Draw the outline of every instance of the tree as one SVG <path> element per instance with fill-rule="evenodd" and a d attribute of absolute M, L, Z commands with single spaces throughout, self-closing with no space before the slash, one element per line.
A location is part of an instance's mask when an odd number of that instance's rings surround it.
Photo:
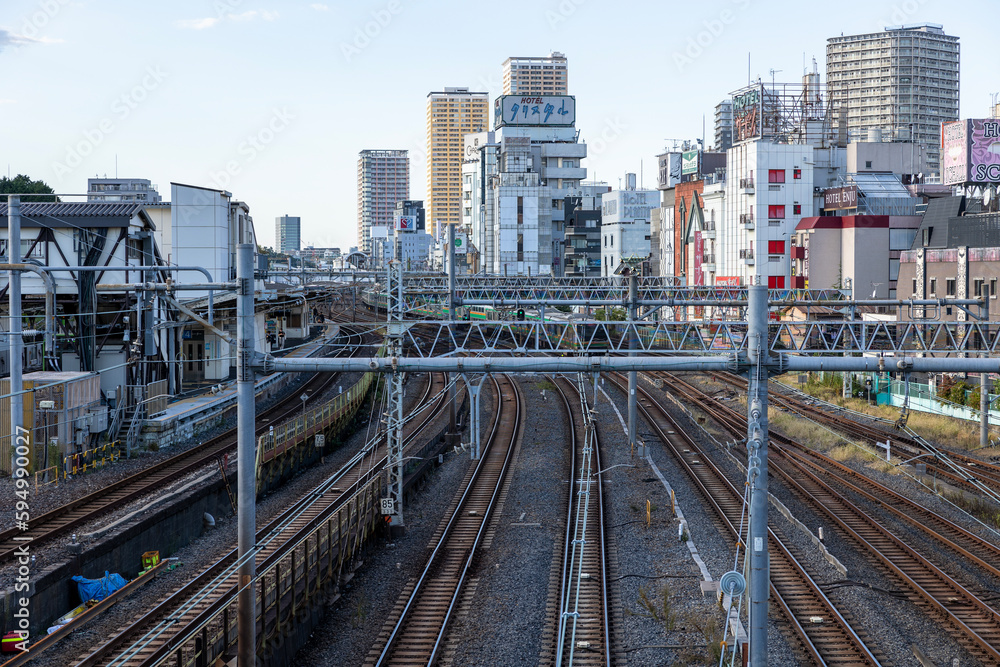
<path fill-rule="evenodd" d="M 35 181 L 26 175 L 19 174 L 12 179 L 5 177 L 0 177 L 0 202 L 8 202 L 7 194 L 33 194 L 37 193 L 44 196 L 32 196 L 22 197 L 22 202 L 52 202 L 61 201 L 53 194 L 55 190 L 40 180 Z"/>

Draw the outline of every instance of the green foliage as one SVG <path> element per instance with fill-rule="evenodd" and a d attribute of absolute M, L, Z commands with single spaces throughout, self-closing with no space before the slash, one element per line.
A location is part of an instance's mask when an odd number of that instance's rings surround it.
<path fill-rule="evenodd" d="M 5 177 L 0 177 L 0 202 L 8 202 L 7 194 L 39 194 L 48 196 L 26 196 L 21 198 L 21 202 L 55 202 L 60 200 L 53 195 L 54 190 L 41 180 L 34 181 L 27 175 L 19 174 L 12 179 Z"/>
<path fill-rule="evenodd" d="M 598 309 L 595 313 L 595 319 L 601 321 L 625 321 L 627 314 L 624 308 L 615 307 L 610 309 L 610 313 L 605 309 Z"/>
<path fill-rule="evenodd" d="M 663 624 L 666 631 L 671 631 L 676 627 L 677 615 L 672 606 L 672 592 L 669 586 L 664 585 L 659 591 L 651 595 L 644 586 L 639 588 L 639 603 L 647 612 L 638 614 Z"/>

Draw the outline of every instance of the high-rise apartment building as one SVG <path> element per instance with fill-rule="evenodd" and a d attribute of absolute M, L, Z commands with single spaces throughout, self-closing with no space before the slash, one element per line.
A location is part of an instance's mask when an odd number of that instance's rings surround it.
<path fill-rule="evenodd" d="M 940 136 L 941 124 L 959 119 L 959 38 L 945 34 L 942 26 L 934 24 L 891 26 L 882 32 L 829 38 L 826 52 L 828 93 L 834 110 L 846 123 L 850 141 L 911 141 L 924 146 L 930 169 L 939 171 Z"/>
<path fill-rule="evenodd" d="M 150 180 L 146 179 L 90 178 L 88 182 L 87 200 L 91 202 L 137 202 L 147 204 L 156 204 L 161 203 L 162 199 L 157 190 L 157 186 L 152 184 Z"/>
<path fill-rule="evenodd" d="M 568 76 L 567 59 L 563 53 L 553 52 L 547 57 L 510 57 L 503 64 L 503 94 L 546 95 L 568 95 Z"/>
<path fill-rule="evenodd" d="M 357 236 L 360 249 L 369 255 L 372 251 L 371 242 L 372 226 L 392 226 L 397 202 L 409 199 L 409 159 L 407 150 L 364 150 L 359 153 L 357 179 Z"/>
<path fill-rule="evenodd" d="M 432 92 L 427 95 L 426 150 L 426 215 L 432 235 L 438 235 L 444 224 L 460 224 L 462 215 L 462 169 L 465 135 L 486 131 L 488 127 L 489 109 L 489 97 L 487 92 L 472 92 L 466 87 L 446 87 L 443 92 Z"/>
<path fill-rule="evenodd" d="M 714 135 L 715 135 L 714 151 L 719 152 L 723 152 L 727 151 L 732 147 L 733 139 L 733 117 L 732 104 L 730 100 L 724 100 L 715 107 Z"/>
<path fill-rule="evenodd" d="M 287 215 L 276 218 L 276 250 L 281 253 L 294 253 L 300 251 L 301 247 L 301 217 L 291 217 Z"/>

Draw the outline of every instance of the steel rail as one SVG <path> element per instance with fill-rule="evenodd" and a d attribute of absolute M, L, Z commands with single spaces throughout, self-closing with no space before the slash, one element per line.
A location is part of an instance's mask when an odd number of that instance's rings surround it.
<path fill-rule="evenodd" d="M 184 645 L 222 609 L 235 598 L 239 588 L 231 570 L 237 565 L 237 549 L 232 549 L 229 553 L 190 583 L 79 662 L 76 667 L 92 667 L 103 664 L 127 645 L 126 655 L 135 655 L 136 660 L 116 661 L 111 664 L 149 666 L 157 664 L 171 652 Z M 278 562 L 320 523 L 350 500 L 356 491 L 380 474 L 387 459 L 384 443 L 372 450 L 362 450 L 317 488 L 306 494 L 257 533 L 258 582 L 273 563 Z M 435 377 L 428 380 L 419 403 L 425 407 L 414 409 L 414 413 L 423 412 L 436 387 L 438 396 L 432 407 L 440 408 L 443 380 Z M 426 426 L 439 415 L 440 409 L 427 409 L 421 421 L 414 426 L 407 437 L 407 446 L 412 446 Z M 208 602 L 208 607 L 199 608 L 191 605 L 192 598 Z M 151 627 L 136 641 L 129 643 L 139 630 Z M 340 488 L 351 474 L 357 476 L 346 488 Z M 140 657 L 139 653 L 151 646 L 154 652 Z"/>
<path fill-rule="evenodd" d="M 30 537 L 32 544 L 38 545 L 102 515 L 112 508 L 137 499 L 216 460 L 220 455 L 235 449 L 235 428 L 194 447 L 148 467 L 141 471 L 43 514 L 31 520 L 27 532 L 12 528 L 0 532 L 0 563 L 11 559 L 22 542 L 14 542 L 15 537 Z M 294 391 L 260 415 L 257 420 L 269 422 L 257 428 L 256 436 L 266 433 L 271 424 L 292 416 L 301 411 L 301 402 Z M 316 397 L 335 381 L 336 374 L 316 374 L 303 389 Z"/>
<path fill-rule="evenodd" d="M 419 656 L 409 656 L 409 665 L 415 660 L 431 666 L 439 652 L 448 628 L 448 623 L 464 588 L 463 584 L 475 557 L 480 542 L 489 522 L 513 455 L 515 441 L 520 431 L 522 415 L 520 392 L 515 382 L 506 376 L 500 376 L 507 387 L 502 387 L 499 378 L 491 378 L 497 391 L 497 405 L 494 419 L 484 452 L 432 552 L 375 662 L 376 665 L 392 664 L 395 652 L 407 631 L 410 621 L 423 609 L 420 597 L 425 594 L 437 595 L 440 601 L 449 600 L 443 616 L 434 619 L 434 628 L 426 631 L 433 634 L 433 644 L 428 636 L 419 650 Z M 456 552 L 448 546 L 450 540 L 460 540 L 458 553 L 466 554 L 460 565 L 452 563 L 448 585 L 441 591 L 431 591 L 430 586 L 439 568 L 447 565 L 445 556 Z M 514 419 L 503 419 L 504 395 L 514 398 Z M 468 513 L 462 514 L 470 504 L 477 504 L 472 520 Z M 491 484 L 484 490 L 475 488 L 485 478 Z M 509 428 L 510 442 L 500 441 L 502 433 Z M 507 444 L 505 453 L 497 450 Z"/>
<path fill-rule="evenodd" d="M 771 571 L 770 592 L 782 609 L 808 657 L 817 665 L 880 665 L 879 660 L 861 637 L 785 546 L 779 535 L 769 528 Z M 678 425 L 640 384 L 638 388 L 638 407 L 660 439 L 671 451 L 719 520 L 738 544 L 743 539 L 732 519 L 739 517 L 744 505 L 743 496 L 705 454 L 686 431 Z M 819 624 L 808 622 L 813 617 L 828 618 L 833 622 Z M 611 375 L 612 382 L 624 392 L 625 382 Z"/>

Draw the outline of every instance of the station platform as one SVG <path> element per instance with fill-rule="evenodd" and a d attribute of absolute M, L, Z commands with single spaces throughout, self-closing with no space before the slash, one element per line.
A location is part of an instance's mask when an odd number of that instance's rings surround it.
<path fill-rule="evenodd" d="M 164 447 L 195 436 L 199 433 L 216 427 L 235 412 L 237 400 L 236 383 L 230 381 L 217 393 L 209 391 L 168 403 L 166 409 L 145 420 L 139 442 L 140 448 L 155 443 L 157 447 Z M 303 345 L 285 350 L 274 350 L 270 354 L 283 358 L 305 358 L 314 356 L 339 336 L 340 325 L 328 322 L 319 337 Z M 275 396 L 294 379 L 291 374 L 275 372 L 255 381 L 255 401 L 260 402 L 266 401 Z"/>

